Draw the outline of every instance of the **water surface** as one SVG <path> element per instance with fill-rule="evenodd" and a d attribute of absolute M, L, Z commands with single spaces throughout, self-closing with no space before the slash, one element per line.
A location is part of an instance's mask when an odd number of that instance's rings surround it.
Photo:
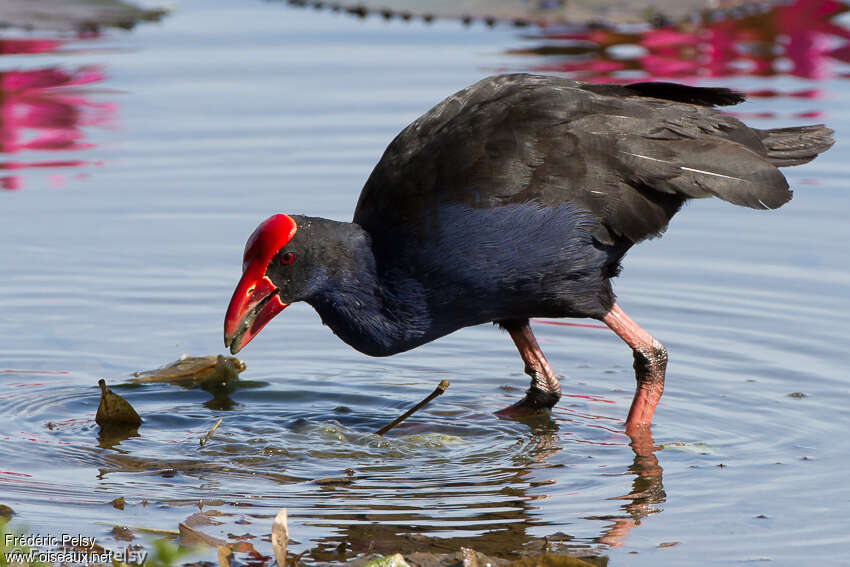
<path fill-rule="evenodd" d="M 223 538 L 245 536 L 266 555 L 271 522 L 280 507 L 288 507 L 294 551 L 313 561 L 339 561 L 369 551 L 454 550 L 462 544 L 505 558 L 539 549 L 545 536 L 562 548 L 607 555 L 612 565 L 757 562 L 841 565 L 850 549 L 845 517 L 850 513 L 847 352 L 850 270 L 844 157 L 850 125 L 844 19 L 831 13 L 805 21 L 799 12 L 736 28 L 718 25 L 694 36 L 576 37 L 574 31 L 542 32 L 444 22 L 406 23 L 293 8 L 278 3 L 184 1 L 161 23 L 89 38 L 17 36 L 23 43 L 0 56 L 4 110 L 0 206 L 0 503 L 14 507 L 19 524 L 36 533 L 79 531 L 114 549 L 112 525 L 173 529 L 199 507 L 216 512 L 220 524 L 203 530 Z M 615 285 L 623 309 L 665 343 L 671 355 L 666 392 L 649 439 L 633 448 L 621 428 L 634 387 L 630 352 L 610 331 L 538 324 L 534 329 L 567 394 L 550 418 L 524 423 L 497 420 L 492 413 L 519 398 L 528 381 L 508 337 L 490 325 L 471 328 L 388 360 L 364 357 L 335 338 L 307 305 L 292 305 L 243 351 L 245 386 L 224 397 L 164 384 L 121 388 L 131 373 L 165 364 L 183 355 L 220 353 L 223 312 L 240 272 L 242 246 L 258 221 L 277 211 L 349 220 L 362 184 L 393 135 L 442 97 L 488 74 L 505 70 L 539 70 L 595 80 L 625 81 L 651 77 L 733 87 L 756 95 L 734 111 L 759 128 L 825 121 L 836 130 L 837 146 L 810 165 L 786 170 L 796 198 L 777 212 L 751 211 L 716 201 L 694 202 L 674 219 L 666 237 L 633 248 Z M 137 437 L 100 437 L 94 419 L 102 376 L 134 405 L 145 421 Z M 370 433 L 423 397 L 444 377 L 453 383 L 447 393 L 382 440 Z M 219 417 L 223 425 L 204 448 L 197 441 Z M 733 49 L 706 63 L 706 44 Z M 764 30 L 785 21 L 808 23 L 792 29 Z M 108 503 L 119 496 L 127 501 L 122 511 Z"/>

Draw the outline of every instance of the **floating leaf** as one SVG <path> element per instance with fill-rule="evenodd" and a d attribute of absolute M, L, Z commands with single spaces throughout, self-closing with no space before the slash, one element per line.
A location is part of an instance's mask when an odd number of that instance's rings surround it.
<path fill-rule="evenodd" d="M 125 526 L 114 525 L 111 533 L 112 537 L 119 541 L 131 541 L 135 538 L 131 530 Z"/>
<path fill-rule="evenodd" d="M 204 533 L 189 526 L 182 522 L 178 524 L 181 544 L 192 546 L 207 546 L 211 547 L 228 546 L 226 541 Z"/>
<path fill-rule="evenodd" d="M 143 384 L 154 383 L 168 383 L 185 387 L 200 385 L 205 388 L 221 387 L 238 378 L 239 373 L 245 370 L 246 366 L 244 362 L 235 357 L 227 357 L 220 355 L 213 355 L 201 357 L 191 357 L 184 355 L 180 359 L 158 369 L 148 371 L 134 372 L 131 382 Z"/>
<path fill-rule="evenodd" d="M 138 414 L 130 404 L 124 399 L 107 388 L 105 380 L 100 379 L 98 383 L 101 389 L 101 398 L 100 403 L 95 420 L 101 427 L 112 425 L 128 427 L 137 427 L 141 425 L 142 421 Z"/>

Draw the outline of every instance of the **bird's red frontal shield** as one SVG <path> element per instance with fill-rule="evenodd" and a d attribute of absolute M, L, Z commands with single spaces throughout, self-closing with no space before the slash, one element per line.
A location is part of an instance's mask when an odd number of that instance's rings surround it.
<path fill-rule="evenodd" d="M 243 261 L 243 274 L 229 303 L 224 324 L 224 334 L 225 346 L 230 348 L 231 353 L 235 354 L 240 350 L 277 314 L 288 306 L 279 297 L 278 290 L 266 273 L 269 263 L 278 251 L 290 241 L 297 230 L 296 222 L 287 215 L 279 214 L 271 217 L 259 225 L 247 241 Z"/>

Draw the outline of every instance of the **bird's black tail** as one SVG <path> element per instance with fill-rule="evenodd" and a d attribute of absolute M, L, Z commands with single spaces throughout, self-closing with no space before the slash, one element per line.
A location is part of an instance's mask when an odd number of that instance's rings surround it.
<path fill-rule="evenodd" d="M 823 125 L 811 125 L 807 126 L 790 127 L 758 131 L 767 152 L 766 156 L 768 161 L 776 167 L 794 166 L 806 163 L 810 161 L 833 145 L 832 130 Z"/>

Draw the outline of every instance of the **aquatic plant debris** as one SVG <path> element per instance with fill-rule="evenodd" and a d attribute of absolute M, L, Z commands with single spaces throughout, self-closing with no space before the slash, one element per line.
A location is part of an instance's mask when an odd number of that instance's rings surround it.
<path fill-rule="evenodd" d="M 246 364 L 238 358 L 230 356 L 214 355 L 199 357 L 191 357 L 185 354 L 180 359 L 154 370 L 134 372 L 130 382 L 142 384 L 157 383 L 167 383 L 187 387 L 199 385 L 203 388 L 225 385 L 231 381 L 238 379 L 238 375 L 246 369 Z"/>
<path fill-rule="evenodd" d="M 400 553 L 397 553 L 392 555 L 379 557 L 372 560 L 365 564 L 363 567 L 411 567 Z"/>
<path fill-rule="evenodd" d="M 200 439 L 200 447 L 204 447 L 206 443 L 213 435 L 223 420 L 221 417 L 211 428 L 204 437 Z"/>
<path fill-rule="evenodd" d="M 195 546 L 205 546 L 214 547 L 227 546 L 227 541 L 215 537 L 193 528 L 185 523 L 178 523 L 180 543 L 184 545 Z"/>
<path fill-rule="evenodd" d="M 104 379 L 100 379 L 98 383 L 101 390 L 101 397 L 95 420 L 97 424 L 103 427 L 112 425 L 116 426 L 131 427 L 137 427 L 141 425 L 142 421 L 139 415 L 131 405 L 125 399 L 109 390 Z"/>
<path fill-rule="evenodd" d="M 715 454 L 716 450 L 703 442 L 693 442 L 672 441 L 659 444 L 656 448 L 658 450 L 673 450 L 689 452 L 699 454 Z"/>
<path fill-rule="evenodd" d="M 383 435 L 409 417 L 414 413 L 423 407 L 432 400 L 442 394 L 450 385 L 449 381 L 445 380 L 442 380 L 431 394 L 390 423 L 376 431 L 376 435 Z"/>
<path fill-rule="evenodd" d="M 278 567 L 286 567 L 286 553 L 288 541 L 288 517 L 286 508 L 282 508 L 275 517 L 272 528 L 271 538 L 275 559 Z"/>

